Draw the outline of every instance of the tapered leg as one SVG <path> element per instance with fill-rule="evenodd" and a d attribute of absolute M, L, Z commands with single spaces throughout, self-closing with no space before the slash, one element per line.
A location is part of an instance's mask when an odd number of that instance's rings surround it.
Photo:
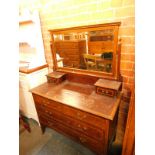
<path fill-rule="evenodd" d="M 113 143 L 114 142 L 116 138 L 116 134 L 115 134 L 113 139 Z"/>
<path fill-rule="evenodd" d="M 44 134 L 46 128 L 47 127 L 41 124 L 42 135 L 43 134 Z"/>

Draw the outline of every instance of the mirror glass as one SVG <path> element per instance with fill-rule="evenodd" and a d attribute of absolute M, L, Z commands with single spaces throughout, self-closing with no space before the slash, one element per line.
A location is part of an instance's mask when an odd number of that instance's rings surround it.
<path fill-rule="evenodd" d="M 59 34 L 53 34 L 54 42 L 54 48 L 56 55 L 57 65 L 58 67 L 77 68 L 75 69 L 90 70 L 95 71 L 112 73 L 113 72 L 114 48 L 114 29 L 110 29 L 95 30 L 79 32 L 71 32 Z"/>

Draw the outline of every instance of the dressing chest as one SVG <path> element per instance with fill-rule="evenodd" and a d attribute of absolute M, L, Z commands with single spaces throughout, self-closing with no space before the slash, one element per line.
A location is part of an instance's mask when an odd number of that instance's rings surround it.
<path fill-rule="evenodd" d="M 79 143 L 80 143 L 90 149 L 97 154 L 102 155 L 107 155 L 110 145 L 114 139 L 116 135 L 116 131 L 117 123 L 118 116 L 119 104 L 121 100 L 121 94 L 120 89 L 117 93 L 117 95 L 111 96 L 106 95 L 97 93 L 95 84 L 98 80 L 103 79 L 108 79 L 116 81 L 119 81 L 119 54 L 117 38 L 118 31 L 118 27 L 121 23 L 113 23 L 111 24 L 107 24 L 84 27 L 79 27 L 67 29 L 57 30 L 50 31 L 52 40 L 51 43 L 52 52 L 54 60 L 54 68 L 55 74 L 59 74 L 64 75 L 65 73 L 65 78 L 59 82 L 47 82 L 31 90 L 35 104 L 39 119 L 41 128 L 43 133 L 44 133 L 46 127 L 51 128 L 64 135 L 69 137 Z M 59 53 L 59 56 L 63 58 L 64 61 L 63 53 L 65 56 L 65 51 L 60 51 L 61 47 L 61 42 L 67 48 L 71 49 L 75 46 L 69 48 L 66 42 L 70 42 L 71 38 L 72 45 L 76 38 L 76 45 L 79 40 L 79 48 L 71 52 L 79 50 L 79 51 L 84 53 L 90 54 L 88 50 L 89 48 L 89 44 L 86 43 L 90 41 L 91 46 L 90 48 L 94 48 L 93 40 L 95 40 L 98 45 L 98 50 L 101 50 L 99 46 L 100 43 L 102 48 L 104 45 L 110 45 L 110 47 L 104 47 L 104 49 L 113 51 L 113 59 L 110 65 L 111 67 L 111 71 L 104 69 L 105 65 L 103 62 L 103 71 L 99 70 L 96 70 L 96 68 L 87 69 L 85 66 L 82 55 L 78 55 L 81 60 L 77 63 L 81 65 L 75 65 L 67 66 L 67 64 L 63 63 L 63 67 L 58 65 L 58 62 L 56 58 L 56 53 Z M 96 30 L 99 36 L 93 37 L 89 40 L 92 34 L 93 36 Z M 59 50 L 58 52 L 56 46 L 59 42 Z M 62 38 L 67 39 L 67 41 L 60 40 L 58 40 Z M 112 37 L 106 37 L 106 35 L 110 36 L 112 32 Z M 75 31 L 78 31 L 74 37 Z M 74 52 L 73 55 L 77 54 L 77 52 Z M 82 48 L 82 44 L 86 45 Z M 105 52 L 103 48 L 101 52 Z M 87 45 L 88 48 L 83 48 Z M 98 32 L 102 30 L 103 28 L 103 32 Z M 85 39 L 88 39 L 85 43 Z M 74 57 L 72 61 L 74 63 Z M 57 36 L 53 36 L 56 34 Z"/>

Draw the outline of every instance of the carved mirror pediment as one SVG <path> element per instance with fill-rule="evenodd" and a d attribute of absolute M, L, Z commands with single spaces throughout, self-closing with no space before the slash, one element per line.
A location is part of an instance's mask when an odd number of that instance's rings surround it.
<path fill-rule="evenodd" d="M 86 74 L 91 74 L 91 75 L 107 77 L 115 79 L 118 79 L 119 73 L 119 56 L 120 54 L 118 42 L 118 31 L 120 23 L 118 21 L 117 23 L 103 24 L 102 24 L 87 26 L 68 28 L 64 29 L 50 30 L 51 38 L 52 38 L 51 43 L 52 52 L 54 60 L 54 69 L 59 71 L 74 72 Z"/>

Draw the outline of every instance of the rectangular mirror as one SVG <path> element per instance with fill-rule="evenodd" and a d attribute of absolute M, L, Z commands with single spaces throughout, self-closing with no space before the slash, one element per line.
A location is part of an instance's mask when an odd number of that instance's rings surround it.
<path fill-rule="evenodd" d="M 56 70 L 76 72 L 79 73 L 79 72 L 93 75 L 100 76 L 110 77 L 116 79 L 118 78 L 119 71 L 119 60 L 118 55 L 119 57 L 118 46 L 118 30 L 120 23 L 112 23 L 108 24 L 103 24 L 95 25 L 80 27 L 69 28 L 56 30 L 50 30 L 52 41 L 51 40 L 51 45 L 54 61 L 54 69 Z"/>

